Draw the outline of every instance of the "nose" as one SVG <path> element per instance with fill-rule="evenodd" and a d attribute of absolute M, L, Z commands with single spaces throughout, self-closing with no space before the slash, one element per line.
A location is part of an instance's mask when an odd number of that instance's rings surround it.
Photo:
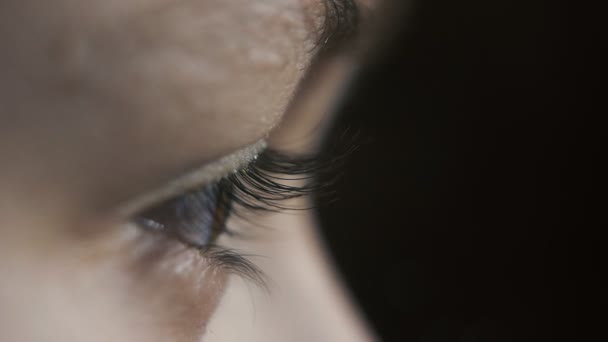
<path fill-rule="evenodd" d="M 272 257 L 267 256 L 264 268 L 269 278 L 269 293 L 257 295 L 246 282 L 233 279 L 207 332 L 204 342 L 230 342 L 234 341 L 269 342 L 366 342 L 377 341 L 348 294 L 331 262 L 315 228 L 314 220 L 309 214 L 301 215 L 284 215 L 276 227 L 281 230 L 281 236 L 273 238 Z M 268 254 L 269 249 L 267 244 L 265 249 Z"/>

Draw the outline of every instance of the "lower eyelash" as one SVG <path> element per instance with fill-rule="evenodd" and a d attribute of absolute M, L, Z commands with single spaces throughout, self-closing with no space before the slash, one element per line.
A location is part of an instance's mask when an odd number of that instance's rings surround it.
<path fill-rule="evenodd" d="M 268 290 L 268 280 L 266 276 L 255 263 L 249 260 L 252 255 L 245 255 L 237 251 L 217 246 L 209 246 L 200 252 L 207 258 L 213 266 L 221 269 L 231 274 L 236 275 L 257 285 L 263 289 Z"/>

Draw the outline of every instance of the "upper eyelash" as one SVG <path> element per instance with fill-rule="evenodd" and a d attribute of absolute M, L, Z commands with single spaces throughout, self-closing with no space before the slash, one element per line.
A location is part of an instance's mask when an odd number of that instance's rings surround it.
<path fill-rule="evenodd" d="M 307 207 L 290 207 L 285 205 L 284 201 L 312 194 L 319 196 L 331 196 L 331 186 L 339 175 L 334 171 L 341 167 L 349 155 L 357 149 L 356 144 L 351 144 L 348 150 L 336 151 L 330 151 L 322 155 L 304 155 L 294 156 L 271 149 L 266 150 L 248 165 L 234 173 L 227 176 L 220 182 L 227 182 L 231 188 L 231 197 L 226 199 L 234 204 L 235 214 L 239 214 L 239 207 L 252 211 L 277 211 L 311 209 Z M 289 185 L 284 182 L 297 181 L 299 185 Z"/>
<path fill-rule="evenodd" d="M 266 150 L 246 166 L 234 173 L 226 176 L 218 181 L 180 195 L 155 207 L 146 210 L 135 219 L 146 228 L 151 226 L 145 222 L 157 209 L 162 213 L 164 208 L 170 208 L 174 205 L 181 205 L 186 199 L 200 196 L 218 200 L 204 203 L 216 203 L 208 209 L 210 213 L 217 213 L 214 208 L 224 208 L 225 213 L 219 221 L 214 221 L 212 225 L 189 224 L 185 226 L 170 226 L 151 227 L 153 231 L 161 231 L 178 240 L 188 247 L 199 250 L 202 255 L 209 260 L 211 265 L 245 278 L 267 290 L 266 278 L 260 269 L 244 255 L 236 251 L 224 248 L 213 243 L 207 243 L 203 240 L 197 241 L 198 237 L 211 233 L 216 236 L 222 233 L 235 234 L 224 225 L 231 214 L 243 217 L 246 212 L 257 211 L 279 211 L 287 209 L 306 209 L 304 208 L 288 208 L 282 202 L 289 199 L 306 195 L 316 191 L 323 191 L 330 182 L 320 183 L 317 176 L 340 164 L 342 158 L 322 159 L 312 156 L 292 156 L 273 150 Z M 298 181 L 302 184 L 292 185 L 284 184 L 288 181 Z M 188 221 L 187 216 L 179 221 Z"/>
<path fill-rule="evenodd" d="M 337 46 L 344 41 L 356 35 L 360 21 L 360 16 L 358 7 L 355 0 L 322 0 L 325 8 L 323 20 L 318 35 L 317 42 L 313 49 L 322 52 L 330 52 Z"/>
<path fill-rule="evenodd" d="M 286 207 L 282 202 L 289 199 L 300 197 L 314 193 L 318 196 L 331 194 L 328 190 L 339 176 L 335 170 L 341 167 L 350 155 L 358 148 L 353 142 L 347 150 L 338 151 L 328 151 L 322 155 L 300 156 L 292 156 L 273 149 L 266 150 L 244 168 L 233 174 L 227 176 L 220 182 L 228 182 L 231 187 L 231 197 L 225 200 L 233 202 L 233 214 L 240 215 L 238 207 L 253 211 L 267 211 L 298 210 L 311 208 L 300 208 Z M 211 258 L 222 256 L 222 260 L 231 272 L 238 274 L 267 289 L 265 275 L 258 267 L 244 256 L 238 253 L 214 246 Z M 281 183 L 285 181 L 303 181 L 301 185 L 288 185 Z"/>
<path fill-rule="evenodd" d="M 223 204 L 232 207 L 232 215 L 243 216 L 242 208 L 248 211 L 274 211 L 306 209 L 309 208 L 300 208 L 286 207 L 282 202 L 286 200 L 324 191 L 331 185 L 332 181 L 318 182 L 319 177 L 342 164 L 347 153 L 335 158 L 328 159 L 317 156 L 293 156 L 271 149 L 267 149 L 248 165 L 235 173 L 227 176 L 218 182 L 218 192 L 224 186 L 230 187 L 230 196 L 222 199 L 228 202 Z M 264 273 L 252 262 L 245 256 L 237 252 L 214 245 L 203 248 L 202 253 L 216 265 L 253 282 L 268 291 L 267 279 Z M 285 185 L 283 181 L 303 181 L 301 185 Z M 224 231 L 233 234 L 228 228 L 224 226 Z"/>
<path fill-rule="evenodd" d="M 244 168 L 232 174 L 225 177 L 224 181 L 229 182 L 232 187 L 232 196 L 228 199 L 237 205 L 250 210 L 272 211 L 290 209 L 295 209 L 284 206 L 282 202 L 286 200 L 303 196 L 322 189 L 324 185 L 317 182 L 316 175 L 326 166 L 315 157 L 292 157 L 274 150 L 266 150 L 257 158 Z M 286 181 L 299 181 L 303 184 L 293 185 L 287 185 Z"/>

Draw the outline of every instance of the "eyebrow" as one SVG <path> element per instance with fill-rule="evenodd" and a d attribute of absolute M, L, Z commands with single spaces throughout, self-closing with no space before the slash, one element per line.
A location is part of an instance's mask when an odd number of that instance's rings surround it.
<path fill-rule="evenodd" d="M 151 191 L 129 202 L 125 205 L 121 206 L 120 212 L 126 215 L 131 215 L 136 212 L 151 205 L 164 201 L 192 190 L 195 188 L 215 182 L 228 175 L 239 170 L 248 165 L 257 158 L 259 154 L 265 150 L 267 146 L 266 140 L 260 140 L 252 144 L 223 157 L 215 161 L 189 171 L 162 186 L 156 190 Z"/>

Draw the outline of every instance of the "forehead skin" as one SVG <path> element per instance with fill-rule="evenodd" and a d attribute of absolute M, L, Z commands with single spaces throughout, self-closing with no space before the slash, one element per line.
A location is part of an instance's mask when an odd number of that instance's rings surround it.
<path fill-rule="evenodd" d="M 310 59 L 317 17 L 323 3 L 313 0 L 139 0 L 119 1 L 75 0 L 35 1 L 7 0 L 0 3 L 0 40 L 3 50 L 0 56 L 0 153 L 3 165 L 0 183 L 6 190 L 15 185 L 35 189 L 39 198 L 60 191 L 68 198 L 77 198 L 83 207 L 100 207 L 122 200 L 190 167 L 209 161 L 263 137 L 284 113 Z"/>

